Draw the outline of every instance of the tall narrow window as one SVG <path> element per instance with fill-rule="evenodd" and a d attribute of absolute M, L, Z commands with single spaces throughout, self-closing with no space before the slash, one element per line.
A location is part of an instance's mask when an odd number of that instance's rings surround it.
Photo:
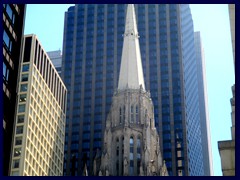
<path fill-rule="evenodd" d="M 139 113 L 138 106 L 136 106 L 136 107 L 136 123 L 139 124 L 139 118 L 138 111 Z"/>
<path fill-rule="evenodd" d="M 119 154 L 119 139 L 117 137 L 116 144 L 116 155 L 118 158 Z"/>
<path fill-rule="evenodd" d="M 131 112 L 130 110 L 131 114 L 131 123 L 135 122 L 134 121 L 133 110 L 134 112 L 133 107 L 133 105 L 131 105 L 131 110 L 130 108 Z"/>
<path fill-rule="evenodd" d="M 123 112 L 123 123 L 125 120 L 125 113 L 126 109 L 124 105 Z"/>
<path fill-rule="evenodd" d="M 131 137 L 129 142 L 130 144 L 130 152 L 129 157 L 130 161 L 129 170 L 129 175 L 132 176 L 134 175 L 134 161 L 133 157 L 134 151 L 134 142 L 133 137 Z"/>
<path fill-rule="evenodd" d="M 124 137 L 122 137 L 122 143 L 121 141 L 122 148 L 122 152 L 121 152 L 122 154 L 121 161 L 122 159 L 121 163 L 121 167 L 122 165 L 121 170 L 122 170 L 121 173 L 122 177 L 124 173 Z M 124 107 L 125 107 L 125 106 L 124 105 Z"/>
<path fill-rule="evenodd" d="M 4 79 L 7 83 L 9 75 L 9 70 L 4 62 L 3 63 L 3 81 Z"/>
<path fill-rule="evenodd" d="M 140 165 L 141 161 L 141 142 L 140 137 L 138 137 L 137 142 L 137 173 L 139 176 L 140 172 L 140 167 L 141 163 Z"/>
<path fill-rule="evenodd" d="M 12 40 L 11 39 L 5 30 L 3 32 L 3 41 L 5 45 L 10 53 L 12 52 Z"/>
<path fill-rule="evenodd" d="M 122 121 L 122 108 L 120 106 L 119 113 L 119 119 L 120 117 L 119 122 L 121 125 Z"/>

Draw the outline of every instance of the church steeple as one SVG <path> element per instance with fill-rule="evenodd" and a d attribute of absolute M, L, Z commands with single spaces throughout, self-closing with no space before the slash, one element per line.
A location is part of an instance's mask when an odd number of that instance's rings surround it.
<path fill-rule="evenodd" d="M 124 41 L 123 45 L 121 63 L 119 79 L 118 85 L 118 89 L 121 90 L 129 88 L 130 89 L 140 89 L 140 85 L 145 91 L 145 87 L 143 73 L 141 57 L 139 43 L 139 39 L 137 28 L 135 13 L 134 6 L 133 4 L 129 4 L 127 8 L 126 22 L 125 25 Z"/>

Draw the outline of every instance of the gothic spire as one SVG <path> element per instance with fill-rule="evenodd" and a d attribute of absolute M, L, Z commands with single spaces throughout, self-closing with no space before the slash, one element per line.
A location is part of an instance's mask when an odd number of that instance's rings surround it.
<path fill-rule="evenodd" d="M 134 6 L 133 4 L 128 4 L 127 11 L 125 27 L 124 39 L 122 53 L 120 72 L 118 85 L 118 89 L 121 90 L 128 88 L 133 89 L 140 89 L 140 85 L 145 91 L 145 87 L 143 73 L 141 57 L 139 43 L 139 39 L 137 28 L 135 13 Z"/>

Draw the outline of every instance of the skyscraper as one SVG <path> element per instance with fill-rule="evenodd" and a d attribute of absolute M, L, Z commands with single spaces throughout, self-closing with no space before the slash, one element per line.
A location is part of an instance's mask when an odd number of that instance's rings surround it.
<path fill-rule="evenodd" d="M 13 127 L 15 110 L 16 100 L 16 93 L 18 72 L 21 53 L 21 49 L 23 36 L 25 16 L 25 9 L 26 5 L 22 4 L 3 4 L 3 64 L 3 157 L 3 175 L 9 175 L 10 153 L 11 145 L 12 141 Z"/>
<path fill-rule="evenodd" d="M 138 27 L 140 48 L 146 91 L 150 90 L 154 108 L 154 114 L 155 124 L 160 136 L 160 147 L 167 166 L 169 175 L 204 175 L 199 107 L 197 76 L 197 64 L 194 46 L 194 37 L 193 24 L 189 5 L 163 4 L 139 4 L 135 6 Z M 107 116 L 111 106 L 113 93 L 117 87 L 120 69 L 121 56 L 123 45 L 123 37 L 126 12 L 126 5 L 122 4 L 79 4 L 69 8 L 65 15 L 63 51 L 62 77 L 68 89 L 68 100 L 66 124 L 64 175 L 82 175 L 82 171 L 84 167 L 83 159 L 87 165 L 90 176 L 93 170 L 93 160 L 98 149 L 102 150 L 104 129 Z"/>
<path fill-rule="evenodd" d="M 18 84 L 16 113 L 14 126 L 11 159 L 10 175 L 14 176 L 19 175 L 30 176 L 63 175 L 64 146 L 66 103 L 66 88 L 57 72 L 36 36 L 37 35 L 27 35 L 24 37 L 23 48 L 23 55 L 21 59 L 20 71 Z"/>
<path fill-rule="evenodd" d="M 61 50 L 57 50 L 55 51 L 51 51 L 47 52 L 48 55 L 56 69 L 59 75 L 61 76 L 61 71 L 62 61 L 62 57 Z"/>
<path fill-rule="evenodd" d="M 213 175 L 212 159 L 212 155 L 210 129 L 210 123 L 208 113 L 208 105 L 207 86 L 206 77 L 205 62 L 204 51 L 200 34 L 200 32 L 195 32 L 194 34 L 195 50 L 196 52 L 197 68 L 198 84 L 199 102 L 200 117 L 201 135 L 202 141 L 206 143 L 202 143 L 203 153 L 204 173 L 204 175 L 209 175 L 207 176 Z"/>

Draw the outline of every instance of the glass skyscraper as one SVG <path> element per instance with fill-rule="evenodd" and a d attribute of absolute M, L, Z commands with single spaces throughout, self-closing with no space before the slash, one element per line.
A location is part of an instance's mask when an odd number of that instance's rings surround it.
<path fill-rule="evenodd" d="M 2 26 L 3 30 L 3 74 L 3 94 L 2 96 L 3 102 L 3 150 L 2 154 L 3 160 L 3 176 L 9 175 L 10 160 L 11 154 L 10 155 L 11 149 L 14 121 L 14 117 L 16 109 L 17 91 L 17 82 L 19 65 L 21 56 L 22 48 L 22 44 L 24 28 L 25 17 L 26 5 L 22 4 L 3 4 L 3 10 L 2 8 L 3 16 Z"/>
<path fill-rule="evenodd" d="M 167 166 L 169 175 L 204 175 L 199 109 L 196 59 L 194 45 L 194 37 L 193 24 L 189 5 L 163 4 L 139 4 L 135 6 L 138 29 L 140 38 L 139 39 L 146 90 L 150 90 L 154 106 L 155 122 L 160 138 L 160 147 Z M 89 174 L 91 175 L 93 170 L 93 160 L 98 150 L 102 150 L 103 143 L 102 139 L 104 130 L 106 117 L 110 108 L 114 91 L 117 87 L 122 52 L 124 27 L 125 23 L 126 8 L 126 4 L 80 4 L 69 8 L 65 15 L 62 72 L 62 77 L 68 90 L 66 125 L 65 150 L 64 175 L 81 175 L 86 162 Z"/>

